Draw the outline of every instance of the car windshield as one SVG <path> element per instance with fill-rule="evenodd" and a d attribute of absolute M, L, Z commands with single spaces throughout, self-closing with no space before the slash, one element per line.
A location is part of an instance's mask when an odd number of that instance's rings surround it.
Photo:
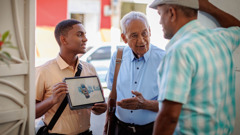
<path fill-rule="evenodd" d="M 103 46 L 99 46 L 93 47 L 80 58 L 82 60 L 92 64 L 95 68 L 98 75 L 100 81 L 102 85 L 102 87 L 106 87 L 106 85 L 105 78 L 110 64 L 110 60 L 113 53 L 114 52 L 118 49 L 115 48 L 124 47 L 126 46 L 124 45 L 119 45 L 112 47 L 114 46 L 109 45 L 105 45 Z"/>

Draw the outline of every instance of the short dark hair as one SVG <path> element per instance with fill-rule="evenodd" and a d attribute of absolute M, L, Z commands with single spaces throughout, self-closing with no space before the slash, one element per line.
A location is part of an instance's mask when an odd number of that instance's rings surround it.
<path fill-rule="evenodd" d="M 173 8 L 181 10 L 185 16 L 189 18 L 194 17 L 198 15 L 198 9 L 195 9 L 191 8 L 178 5 L 173 5 L 175 4 L 170 5 L 170 4 L 168 5 L 173 7 Z"/>
<path fill-rule="evenodd" d="M 56 41 L 57 41 L 59 45 L 61 45 L 60 38 L 61 35 L 66 36 L 67 36 L 69 29 L 70 31 L 73 27 L 72 26 L 76 24 L 83 24 L 79 21 L 74 19 L 66 19 L 68 20 L 64 20 L 57 24 L 55 28 L 54 34 L 55 34 Z"/>

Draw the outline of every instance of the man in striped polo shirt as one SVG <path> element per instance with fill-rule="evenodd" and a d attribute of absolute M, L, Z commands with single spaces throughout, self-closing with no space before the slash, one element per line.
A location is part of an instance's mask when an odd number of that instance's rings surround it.
<path fill-rule="evenodd" d="M 171 39 L 169 43 L 166 47 L 166 54 L 159 68 L 159 98 L 160 104 L 159 111 L 154 129 L 154 135 L 165 134 L 185 134 L 190 135 L 194 134 L 219 135 L 231 134 L 233 132 L 236 114 L 235 111 L 235 72 L 233 60 L 232 58 L 233 52 L 240 44 L 240 21 L 228 14 L 222 11 L 210 3 L 206 0 L 156 0 L 149 6 L 152 8 L 157 9 L 160 16 L 160 24 L 163 26 L 164 38 Z M 214 16 L 224 28 L 212 29 L 208 29 L 201 24 L 197 20 L 198 9 L 206 12 Z M 231 26 L 239 26 L 237 27 L 229 27 Z"/>

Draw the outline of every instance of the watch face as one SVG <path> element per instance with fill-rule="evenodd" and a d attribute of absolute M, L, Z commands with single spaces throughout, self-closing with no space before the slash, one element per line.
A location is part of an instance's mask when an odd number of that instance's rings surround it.
<path fill-rule="evenodd" d="M 80 92 L 85 95 L 86 98 L 89 98 L 90 96 L 88 90 L 84 84 L 81 84 L 81 87 L 79 87 L 79 92 Z"/>

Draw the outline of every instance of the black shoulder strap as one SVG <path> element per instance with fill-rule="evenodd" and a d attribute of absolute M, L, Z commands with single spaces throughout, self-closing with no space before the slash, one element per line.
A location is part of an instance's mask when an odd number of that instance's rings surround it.
<path fill-rule="evenodd" d="M 48 126 L 47 126 L 49 130 L 53 130 L 52 129 L 61 115 L 65 108 L 68 102 L 67 97 L 66 95 L 62 102 L 55 114 L 51 120 Z M 82 66 L 79 62 L 79 64 L 77 68 L 77 73 L 76 71 L 75 76 L 80 76 L 82 70 Z"/>

